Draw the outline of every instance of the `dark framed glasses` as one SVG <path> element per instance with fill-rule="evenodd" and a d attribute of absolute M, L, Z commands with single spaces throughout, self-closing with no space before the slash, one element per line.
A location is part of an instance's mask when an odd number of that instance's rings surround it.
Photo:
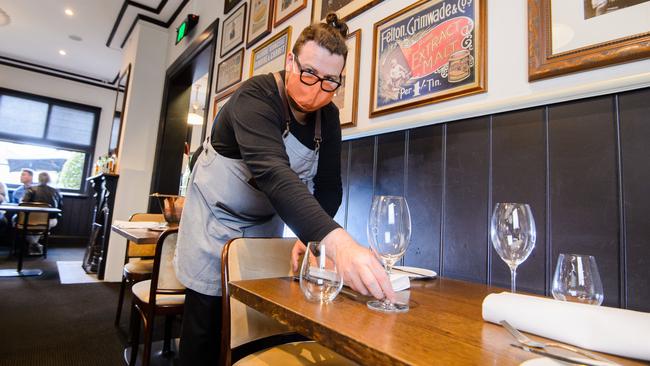
<path fill-rule="evenodd" d="M 327 78 L 322 78 L 317 75 L 311 70 L 307 69 L 303 69 L 296 55 L 294 55 L 294 59 L 300 70 L 300 79 L 303 84 L 310 86 L 312 86 L 319 82 L 322 90 L 326 92 L 333 92 L 337 90 L 341 85 L 340 78 L 339 80 Z"/>

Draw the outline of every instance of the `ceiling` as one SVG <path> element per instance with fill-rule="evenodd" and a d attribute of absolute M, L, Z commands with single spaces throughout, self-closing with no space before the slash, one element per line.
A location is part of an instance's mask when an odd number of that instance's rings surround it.
<path fill-rule="evenodd" d="M 84 78 L 91 82 L 113 82 L 119 70 L 122 59 L 122 47 L 136 19 L 148 21 L 163 27 L 171 21 L 187 2 L 187 0 L 50 0 L 0 0 L 0 9 L 10 17 L 10 23 L 0 27 L 0 61 L 33 69 L 38 69 L 75 78 Z M 65 14 L 65 9 L 71 9 L 75 14 L 71 16 Z M 81 37 L 81 42 L 70 39 L 70 35 Z M 67 55 L 60 55 L 58 50 L 64 50 Z"/>

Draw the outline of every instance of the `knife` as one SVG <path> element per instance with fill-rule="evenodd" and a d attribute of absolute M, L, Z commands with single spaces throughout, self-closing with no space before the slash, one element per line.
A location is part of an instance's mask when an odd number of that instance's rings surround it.
<path fill-rule="evenodd" d="M 545 351 L 536 349 L 521 345 L 511 344 L 511 346 L 521 349 L 525 351 L 540 355 L 546 357 L 573 364 L 589 366 L 601 366 L 604 364 L 598 363 L 598 364 L 585 361 L 581 359 L 580 360 L 563 356 Z"/>

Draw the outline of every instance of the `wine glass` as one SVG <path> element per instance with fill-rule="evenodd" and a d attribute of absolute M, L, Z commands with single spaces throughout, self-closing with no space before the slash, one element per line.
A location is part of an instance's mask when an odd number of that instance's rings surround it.
<path fill-rule="evenodd" d="M 604 299 L 604 293 L 595 258 L 589 255 L 569 254 L 560 254 L 557 264 L 553 280 L 552 289 L 552 294 L 555 299 L 565 301 L 577 302 L 596 305 L 601 305 Z"/>
<path fill-rule="evenodd" d="M 498 254 L 510 269 L 511 275 L 511 292 L 516 293 L 516 270 L 519 265 L 526 260 L 531 253 L 535 245 L 536 237 L 536 230 L 535 223 L 532 212 L 528 204 L 518 203 L 496 203 L 491 220 L 491 224 L 490 231 L 492 244 Z"/>
<path fill-rule="evenodd" d="M 300 274 L 300 286 L 307 300 L 322 303 L 328 303 L 334 300 L 343 287 L 343 280 L 334 263 L 328 256 L 331 249 L 326 244 L 319 242 L 313 241 L 308 243 L 307 249 L 303 258 Z"/>
<path fill-rule="evenodd" d="M 384 266 L 386 271 L 389 276 L 393 266 L 405 253 L 410 240 L 411 230 L 411 224 L 409 208 L 405 198 L 400 196 L 390 196 L 380 195 L 375 197 L 374 195 L 367 228 L 367 235 L 372 250 Z M 409 309 L 408 304 L 402 303 L 391 303 L 388 299 L 382 300 L 372 300 L 367 302 L 367 306 L 371 309 L 386 312 L 405 312 Z"/>

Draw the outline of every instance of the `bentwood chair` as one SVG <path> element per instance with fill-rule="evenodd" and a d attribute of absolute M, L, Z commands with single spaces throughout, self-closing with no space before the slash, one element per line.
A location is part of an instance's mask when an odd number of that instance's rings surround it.
<path fill-rule="evenodd" d="M 292 276 L 290 261 L 292 249 L 296 238 L 238 238 L 227 242 L 222 253 L 222 326 L 221 365 L 253 366 L 274 365 L 292 366 L 296 365 L 356 365 L 356 363 L 313 341 L 304 341 L 305 337 L 295 337 L 286 326 L 230 297 L 228 281 Z M 292 338 L 304 340 L 291 342 Z"/>
<path fill-rule="evenodd" d="M 49 213 L 43 212 L 33 212 L 28 214 L 26 226 L 24 225 L 25 221 L 26 213 L 20 211 L 17 216 L 16 225 L 16 231 L 21 233 L 22 243 L 19 245 L 27 245 L 26 237 L 30 235 L 36 235 L 38 236 L 43 235 L 43 250 L 42 254 L 44 258 L 47 258 L 47 254 L 48 242 L 50 231 Z M 49 204 L 41 202 L 21 202 L 18 206 L 39 207 L 51 207 Z"/>
<path fill-rule="evenodd" d="M 135 283 L 146 280 L 151 278 L 153 263 L 153 259 L 155 252 L 156 244 L 138 244 L 127 239 L 122 277 L 115 320 L 115 326 L 118 327 L 121 319 L 121 315 L 126 287 Z M 142 222 L 147 221 L 160 222 L 164 221 L 163 214 L 135 213 L 128 220 L 132 222 Z"/>
<path fill-rule="evenodd" d="M 171 336 L 173 317 L 183 313 L 185 298 L 185 288 L 177 279 L 173 265 L 174 252 L 176 248 L 178 228 L 165 230 L 161 235 L 156 246 L 152 275 L 151 279 L 139 282 L 132 286 L 133 298 L 131 320 L 131 352 L 129 365 L 136 365 L 137 355 L 139 346 L 140 320 L 144 326 L 144 343 L 141 366 L 149 366 L 151 359 L 152 341 L 154 320 L 157 315 L 165 316 L 165 327 L 162 354 L 166 356 L 171 355 Z"/>

